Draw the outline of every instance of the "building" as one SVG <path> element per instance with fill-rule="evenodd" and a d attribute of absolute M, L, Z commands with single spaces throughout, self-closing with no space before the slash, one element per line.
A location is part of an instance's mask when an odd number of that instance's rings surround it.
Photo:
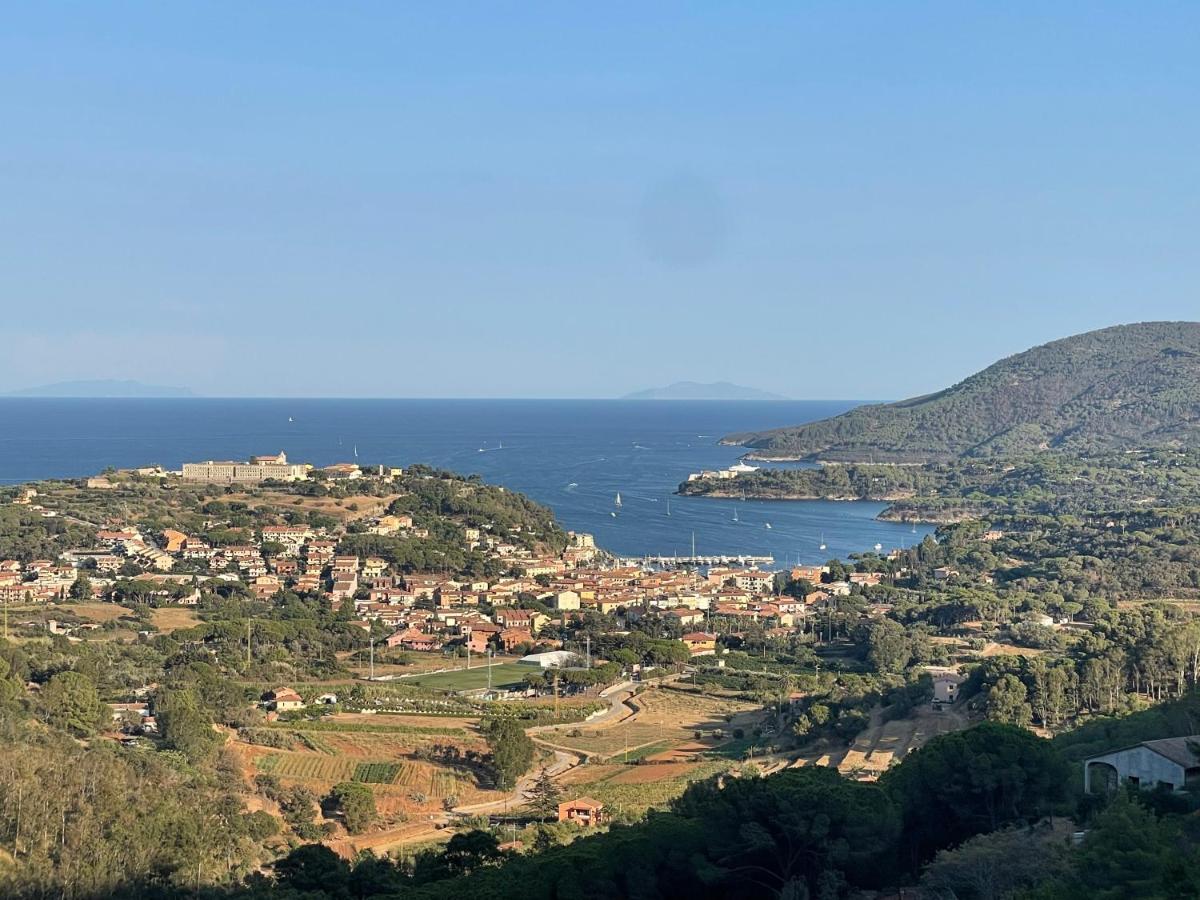
<path fill-rule="evenodd" d="M 278 455 L 270 457 L 256 457 L 249 462 L 221 461 L 210 460 L 196 463 L 184 463 L 182 473 L 183 480 L 211 483 L 231 484 L 238 483 L 252 484 L 268 480 L 293 481 L 302 480 L 308 478 L 309 466 L 288 463 L 285 454 L 281 451 Z"/>
<path fill-rule="evenodd" d="M 688 648 L 692 656 L 707 655 L 715 654 L 716 648 L 716 635 L 702 632 L 694 632 L 682 635 L 681 640 Z"/>
<path fill-rule="evenodd" d="M 558 822 L 572 822 L 583 827 L 593 827 L 602 824 L 605 819 L 604 806 L 600 801 L 585 796 L 577 799 L 563 802 L 558 805 Z"/>
<path fill-rule="evenodd" d="M 1200 784 L 1200 735 L 1148 741 L 1088 758 L 1084 761 L 1085 793 L 1113 792 L 1123 783 L 1146 789 L 1167 786 L 1174 791 Z"/>
<path fill-rule="evenodd" d="M 580 663 L 580 657 L 573 652 L 562 650 L 557 650 L 531 654 L 520 659 L 517 664 L 546 669 L 551 668 L 567 668 Z"/>
<path fill-rule="evenodd" d="M 284 711 L 302 709 L 305 705 L 300 695 L 290 688 L 282 687 L 269 691 L 265 698 L 270 708 L 277 711 Z"/>
<path fill-rule="evenodd" d="M 573 610 L 579 610 L 581 607 L 581 599 L 579 593 L 572 591 L 561 591 L 554 595 L 552 599 L 552 608 L 558 611 Z"/>

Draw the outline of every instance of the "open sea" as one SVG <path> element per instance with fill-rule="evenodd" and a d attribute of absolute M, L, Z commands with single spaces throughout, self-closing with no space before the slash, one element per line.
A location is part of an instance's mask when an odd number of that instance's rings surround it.
<path fill-rule="evenodd" d="M 347 461 L 401 465 L 426 463 L 501 484 L 552 507 L 564 528 L 590 532 L 604 549 L 626 556 L 689 554 L 694 533 L 697 553 L 773 555 L 779 567 L 796 562 L 815 563 L 882 545 L 885 550 L 917 543 L 933 528 L 877 521 L 884 504 L 865 502 L 715 500 L 672 496 L 689 472 L 728 467 L 744 451 L 716 443 L 723 434 L 796 424 L 835 415 L 856 405 L 837 401 L 755 402 L 683 401 L 239 399 L 58 399 L 0 398 L 0 483 L 96 474 L 105 468 L 158 464 L 177 470 L 184 461 L 236 458 L 285 450 L 291 460 L 322 465 Z M 613 505 L 619 491 L 623 506 Z"/>

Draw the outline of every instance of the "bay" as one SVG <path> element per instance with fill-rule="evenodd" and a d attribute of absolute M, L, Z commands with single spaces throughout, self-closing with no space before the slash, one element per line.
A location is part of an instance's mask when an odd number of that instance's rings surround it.
<path fill-rule="evenodd" d="M 293 461 L 323 465 L 354 460 L 400 466 L 423 463 L 481 477 L 521 492 L 552 508 L 565 528 L 593 533 L 600 546 L 624 556 L 689 554 L 694 533 L 697 553 L 772 555 L 780 566 L 798 561 L 811 564 L 881 546 L 886 550 L 916 543 L 933 528 L 878 521 L 882 503 L 809 501 L 734 501 L 674 496 L 675 487 L 693 471 L 728 467 L 744 452 L 716 443 L 726 433 L 790 425 L 835 415 L 857 405 L 848 401 L 721 402 L 717 401 L 326 399 L 80 399 L 0 398 L 0 481 L 8 483 L 96 474 L 105 468 L 158 464 L 177 470 L 184 461 L 235 458 L 284 450 Z"/>

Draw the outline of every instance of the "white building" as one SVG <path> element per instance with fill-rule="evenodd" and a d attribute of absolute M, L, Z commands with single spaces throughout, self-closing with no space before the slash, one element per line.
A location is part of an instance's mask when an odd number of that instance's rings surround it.
<path fill-rule="evenodd" d="M 1085 792 L 1092 793 L 1115 790 L 1123 782 L 1142 788 L 1153 788 L 1166 784 L 1176 791 L 1200 782 L 1200 735 L 1148 741 L 1085 759 Z"/>
<path fill-rule="evenodd" d="M 518 664 L 545 669 L 554 668 L 566 668 L 580 664 L 581 658 L 573 652 L 561 650 L 531 654 L 518 660 Z"/>

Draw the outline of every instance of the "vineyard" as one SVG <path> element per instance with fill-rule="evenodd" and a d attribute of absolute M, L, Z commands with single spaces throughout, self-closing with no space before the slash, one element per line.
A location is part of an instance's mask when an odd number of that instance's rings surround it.
<path fill-rule="evenodd" d="M 353 780 L 359 782 L 379 784 L 393 784 L 405 767 L 399 763 L 379 762 L 359 763 L 354 771 Z"/>
<path fill-rule="evenodd" d="M 336 782 L 350 780 L 354 773 L 356 765 L 355 761 L 346 757 L 299 753 L 275 753 L 258 758 L 256 763 L 260 771 L 283 778 Z"/>

